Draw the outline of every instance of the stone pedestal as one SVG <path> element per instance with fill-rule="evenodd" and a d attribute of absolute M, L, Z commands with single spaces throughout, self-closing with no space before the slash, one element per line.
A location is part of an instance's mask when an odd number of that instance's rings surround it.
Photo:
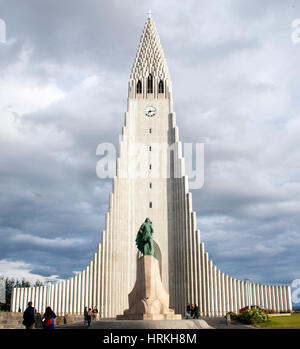
<path fill-rule="evenodd" d="M 169 308 L 169 295 L 165 290 L 162 284 L 159 269 L 159 265 L 157 259 L 152 256 L 144 256 L 137 261 L 137 277 L 135 285 L 129 296 L 129 309 L 125 310 L 123 315 L 118 315 L 117 320 L 181 320 L 181 314 L 174 314 L 174 310 Z"/>

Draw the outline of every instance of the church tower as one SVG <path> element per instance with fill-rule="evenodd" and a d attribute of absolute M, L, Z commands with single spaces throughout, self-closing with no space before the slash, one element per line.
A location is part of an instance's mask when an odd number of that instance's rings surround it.
<path fill-rule="evenodd" d="M 188 286 L 183 283 L 186 242 L 186 225 L 189 230 L 195 230 L 195 215 L 191 214 L 191 205 L 190 194 L 186 195 L 187 180 L 184 176 L 184 167 L 181 155 L 181 145 L 178 140 L 178 130 L 175 124 L 175 115 L 173 111 L 172 89 L 168 68 L 153 19 L 149 17 L 144 28 L 130 77 L 128 97 L 128 109 L 125 115 L 125 125 L 122 131 L 122 139 L 120 145 L 120 155 L 117 161 L 116 177 L 114 179 L 113 192 L 110 199 L 110 210 L 107 216 L 106 230 L 103 234 L 103 248 L 111 238 L 114 242 L 112 252 L 108 255 L 110 268 L 104 278 L 109 281 L 110 288 L 107 292 L 108 303 L 113 307 L 108 310 L 108 314 L 121 313 L 127 307 L 128 295 L 134 285 L 136 274 L 136 268 L 137 250 L 135 244 L 136 235 L 145 218 L 149 217 L 152 222 L 154 232 L 155 256 L 159 260 L 163 285 L 170 294 L 170 306 L 175 307 L 177 297 L 178 306 L 184 311 L 184 303 L 180 304 L 179 299 L 184 299 L 184 289 Z"/>
<path fill-rule="evenodd" d="M 248 305 L 259 305 L 274 311 L 292 311 L 291 290 L 289 286 L 255 284 L 233 278 L 220 271 L 209 258 L 200 239 L 200 233 L 196 225 L 196 215 L 192 208 L 192 196 L 189 191 L 181 145 L 173 105 L 171 80 L 155 24 L 150 14 L 144 28 L 130 77 L 128 93 L 128 104 L 120 145 L 120 154 L 116 164 L 116 175 L 113 179 L 113 190 L 110 196 L 105 229 L 102 233 L 102 242 L 98 244 L 98 250 L 90 264 L 86 269 L 67 280 L 51 285 L 28 288 L 13 288 L 11 311 L 25 310 L 28 301 L 32 301 L 38 312 L 42 312 L 49 305 L 58 315 L 73 314 L 82 314 L 85 306 L 92 307 L 96 305 L 102 318 L 114 317 L 128 308 L 128 294 L 133 288 L 136 277 L 136 262 L 139 257 L 135 243 L 137 232 L 147 216 L 152 221 L 155 256 L 159 262 L 163 286 L 170 295 L 170 306 L 177 313 L 184 315 L 186 302 L 198 304 L 200 316 L 223 316 L 229 311 L 237 312 L 241 308 Z"/>

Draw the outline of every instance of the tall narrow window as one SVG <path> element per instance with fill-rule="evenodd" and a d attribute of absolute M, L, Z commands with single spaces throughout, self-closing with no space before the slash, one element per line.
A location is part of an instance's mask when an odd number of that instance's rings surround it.
<path fill-rule="evenodd" d="M 149 151 L 152 151 L 152 149 L 150 145 L 149 147 Z"/>
<path fill-rule="evenodd" d="M 137 87 L 136 88 L 137 94 L 141 94 L 142 92 L 142 84 L 140 80 L 137 82 Z"/>
<path fill-rule="evenodd" d="M 164 84 L 162 80 L 160 80 L 158 87 L 158 92 L 160 93 L 164 93 Z"/>
<path fill-rule="evenodd" d="M 150 171 L 152 167 L 150 163 L 149 167 Z"/>
<path fill-rule="evenodd" d="M 149 128 L 149 134 L 152 134 L 152 130 L 153 129 Z"/>
<path fill-rule="evenodd" d="M 152 208 L 152 202 L 149 202 L 149 208 Z"/>
<path fill-rule="evenodd" d="M 150 181 L 149 186 L 149 188 L 152 189 L 152 183 Z"/>
<path fill-rule="evenodd" d="M 153 78 L 151 74 L 149 74 L 147 84 L 147 92 L 149 93 L 153 93 Z"/>

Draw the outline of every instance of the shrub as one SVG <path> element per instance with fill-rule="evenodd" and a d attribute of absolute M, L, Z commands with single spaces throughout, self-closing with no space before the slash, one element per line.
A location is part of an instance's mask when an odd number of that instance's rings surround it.
<path fill-rule="evenodd" d="M 260 323 L 268 321 L 268 318 L 266 313 L 260 310 L 256 309 L 249 309 L 238 315 L 238 321 L 239 321 L 246 324 L 251 324 Z"/>

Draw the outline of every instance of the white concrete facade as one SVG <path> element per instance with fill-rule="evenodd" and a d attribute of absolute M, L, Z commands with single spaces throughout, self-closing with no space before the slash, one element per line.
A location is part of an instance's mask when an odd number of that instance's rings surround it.
<path fill-rule="evenodd" d="M 25 310 L 28 301 L 32 301 L 38 312 L 44 312 L 46 306 L 51 306 L 58 315 L 71 314 L 83 314 L 85 306 L 90 307 L 97 306 L 100 317 L 114 317 L 128 308 L 128 294 L 133 288 L 136 276 L 137 250 L 135 244 L 136 233 L 147 216 L 153 222 L 156 257 L 159 261 L 163 286 L 170 295 L 170 306 L 176 313 L 184 315 L 186 302 L 199 304 L 200 316 L 223 316 L 229 311 L 236 311 L 248 305 L 260 305 L 275 311 L 292 311 L 290 286 L 268 286 L 249 283 L 234 279 L 220 271 L 209 258 L 200 239 L 200 233 L 196 225 L 196 215 L 192 207 L 192 195 L 189 191 L 181 145 L 173 105 L 171 82 L 167 66 L 153 19 L 149 18 L 145 25 L 129 81 L 128 109 L 125 115 L 125 124 L 122 130 L 122 139 L 120 143 L 120 154 L 116 166 L 116 175 L 113 180 L 113 190 L 109 198 L 109 211 L 106 216 L 106 225 L 102 235 L 102 241 L 89 266 L 83 271 L 70 279 L 57 284 L 31 288 L 14 288 L 12 296 L 12 311 Z M 171 147 L 173 151 L 169 154 L 167 147 Z"/>

